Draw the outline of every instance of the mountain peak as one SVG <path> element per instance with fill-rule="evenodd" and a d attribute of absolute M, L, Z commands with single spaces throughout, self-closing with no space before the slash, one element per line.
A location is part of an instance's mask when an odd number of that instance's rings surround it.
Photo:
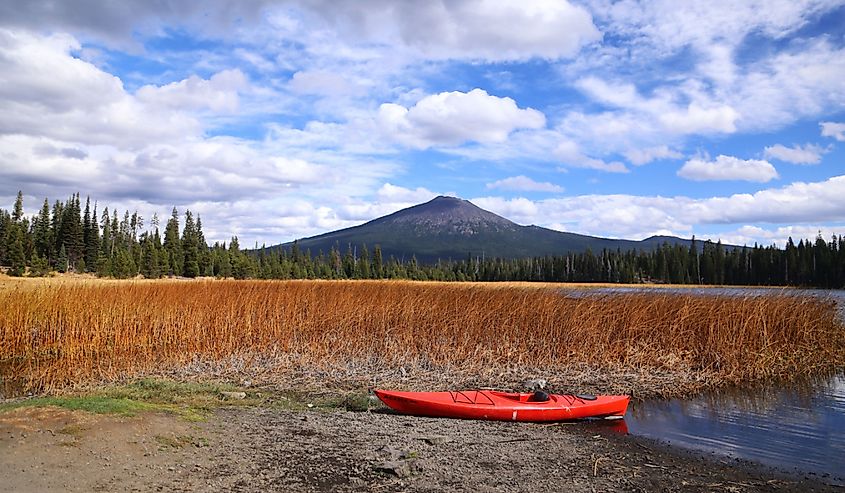
<path fill-rule="evenodd" d="M 472 234 L 482 229 L 486 230 L 493 229 L 498 230 L 519 227 L 514 223 L 493 213 L 480 208 L 468 201 L 457 197 L 445 196 L 438 196 L 428 202 L 407 208 L 387 216 L 375 220 L 370 223 L 377 224 L 412 225 L 419 229 L 437 231 L 450 230 L 464 234 Z"/>
<path fill-rule="evenodd" d="M 384 258 L 409 259 L 414 257 L 423 262 L 435 262 L 439 259 L 458 259 L 476 256 L 507 258 L 535 257 L 585 251 L 654 249 L 664 242 L 688 246 L 690 241 L 677 238 L 637 241 L 607 239 L 556 231 L 536 226 L 521 226 L 491 212 L 484 210 L 467 200 L 450 196 L 437 196 L 431 200 L 370 221 L 364 224 L 300 240 L 298 244 L 301 249 L 313 252 L 328 252 L 333 249 L 344 249 L 367 245 L 379 245 Z"/>

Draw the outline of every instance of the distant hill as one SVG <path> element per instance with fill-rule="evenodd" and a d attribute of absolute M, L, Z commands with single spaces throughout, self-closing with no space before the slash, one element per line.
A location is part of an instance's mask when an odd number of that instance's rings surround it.
<path fill-rule="evenodd" d="M 439 196 L 428 202 L 404 209 L 361 225 L 298 240 L 299 248 L 303 251 L 310 250 L 312 254 L 329 251 L 335 245 L 344 253 L 350 245 L 359 248 L 365 244 L 371 251 L 376 244 L 380 245 L 385 259 L 391 256 L 408 261 L 414 255 L 419 262 L 430 263 L 439 260 L 459 260 L 477 256 L 507 258 L 517 258 L 564 254 L 568 252 L 583 252 L 589 249 L 599 253 L 602 249 L 641 250 L 652 250 L 664 243 L 690 245 L 690 240 L 667 236 L 655 236 L 639 241 L 610 239 L 557 231 L 537 226 L 521 226 L 505 218 L 480 208 L 468 201 L 453 197 Z M 293 242 L 267 248 L 292 248 Z"/>

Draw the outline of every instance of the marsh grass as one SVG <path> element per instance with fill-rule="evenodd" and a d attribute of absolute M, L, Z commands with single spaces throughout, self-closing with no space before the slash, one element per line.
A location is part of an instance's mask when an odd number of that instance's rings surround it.
<path fill-rule="evenodd" d="M 20 389 L 47 391 L 94 381 L 111 381 L 209 362 L 239 362 L 245 368 L 263 359 L 274 363 L 264 370 L 282 375 L 293 366 L 311 368 L 317 374 L 332 375 L 335 369 L 359 366 L 363 372 L 415 368 L 437 373 L 447 369 L 464 375 L 510 374 L 521 369 L 611 368 L 658 375 L 684 372 L 716 382 L 737 384 L 826 373 L 845 364 L 845 331 L 837 318 L 833 300 L 780 294 L 743 297 L 660 292 L 571 295 L 553 288 L 529 289 L 520 286 L 366 281 L 165 281 L 151 282 L 45 284 L 22 290 L 0 290 L 0 376 Z"/>

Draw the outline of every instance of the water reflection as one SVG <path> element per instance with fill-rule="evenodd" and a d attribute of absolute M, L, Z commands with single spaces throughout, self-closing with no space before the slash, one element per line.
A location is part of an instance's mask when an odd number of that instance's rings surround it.
<path fill-rule="evenodd" d="M 769 387 L 751 392 L 725 391 L 690 400 L 676 400 L 633 403 L 626 420 L 630 433 L 664 440 L 677 445 L 749 459 L 782 468 L 827 475 L 830 482 L 840 484 L 845 482 L 845 382 L 845 375 L 840 374 L 822 382 L 807 382 L 799 386 L 780 388 Z"/>

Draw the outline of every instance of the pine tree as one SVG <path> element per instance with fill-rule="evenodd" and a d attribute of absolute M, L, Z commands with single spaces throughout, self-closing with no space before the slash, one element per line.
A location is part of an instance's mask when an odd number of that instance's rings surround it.
<path fill-rule="evenodd" d="M 44 202 L 37 218 L 36 223 L 34 239 L 35 245 L 35 250 L 38 256 L 48 259 L 52 256 L 53 250 L 53 242 L 51 236 L 51 228 L 50 207 L 47 197 Z"/>
<path fill-rule="evenodd" d="M 63 243 L 59 250 L 57 261 L 57 270 L 62 273 L 68 272 L 69 267 L 69 262 L 67 252 Z"/>
<path fill-rule="evenodd" d="M 62 220 L 64 213 L 64 205 L 57 199 L 53 205 L 51 223 L 51 239 L 53 243 L 52 248 L 54 254 L 58 253 L 62 244 L 61 232 L 62 230 Z"/>
<path fill-rule="evenodd" d="M 198 214 L 196 225 L 196 243 L 199 253 L 198 263 L 199 265 L 200 275 L 205 276 L 212 276 L 212 262 L 208 245 L 203 234 L 201 217 Z"/>
<path fill-rule="evenodd" d="M 23 218 L 23 196 L 22 191 L 18 191 L 17 196 L 15 201 L 11 218 L 14 223 L 20 223 Z"/>
<path fill-rule="evenodd" d="M 100 250 L 100 240 L 99 227 L 97 221 L 97 205 L 95 204 L 91 218 L 85 245 L 85 261 L 88 271 L 96 271 L 97 263 Z"/>
<path fill-rule="evenodd" d="M 77 260 L 83 257 L 84 253 L 84 240 L 80 208 L 80 203 L 79 194 L 70 197 L 63 211 L 61 235 L 61 243 L 66 249 L 68 261 L 68 268 L 73 269 Z"/>
<path fill-rule="evenodd" d="M 106 207 L 101 217 L 100 223 L 102 230 L 102 238 L 100 244 L 100 256 L 110 260 L 113 248 L 113 241 L 111 235 L 109 207 Z M 98 257 L 98 265 L 99 267 L 100 262 Z M 100 271 L 98 266 L 98 272 Z"/>
<path fill-rule="evenodd" d="M 184 254 L 184 276 L 191 278 L 197 277 L 200 273 L 199 262 L 199 254 L 197 232 L 192 213 L 186 209 L 185 218 L 185 224 L 181 241 Z"/>
<path fill-rule="evenodd" d="M 46 276 L 49 272 L 49 264 L 46 258 L 39 255 L 33 255 L 31 262 L 31 267 L 30 274 L 34 276 L 41 277 Z"/>
<path fill-rule="evenodd" d="M 182 249 L 181 241 L 179 235 L 179 222 L 177 209 L 174 207 L 172 211 L 172 215 L 166 226 L 164 241 L 163 245 L 168 254 L 169 264 L 169 275 L 181 275 L 184 271 L 184 253 Z"/>
<path fill-rule="evenodd" d="M 26 267 L 26 260 L 23 241 L 23 233 L 19 224 L 13 222 L 7 235 L 7 254 L 10 266 L 9 274 L 13 276 L 21 276 L 25 273 Z"/>

